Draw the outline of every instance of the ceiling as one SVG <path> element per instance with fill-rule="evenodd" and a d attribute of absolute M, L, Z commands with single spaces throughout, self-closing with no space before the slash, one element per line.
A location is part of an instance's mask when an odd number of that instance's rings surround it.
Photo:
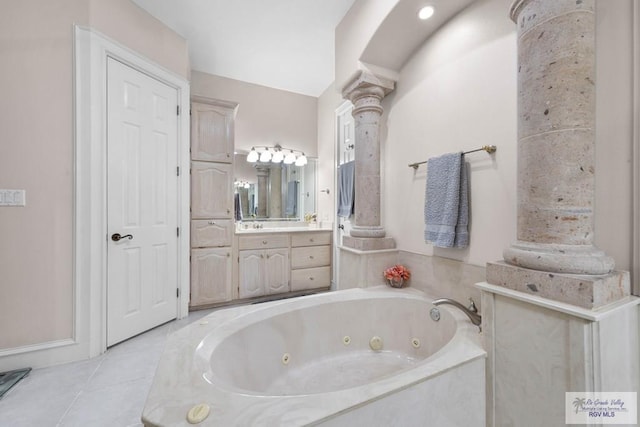
<path fill-rule="evenodd" d="M 188 41 L 191 68 L 198 71 L 307 95 L 317 97 L 334 81 L 334 30 L 355 0 L 132 0 L 138 5 L 178 33 Z"/>

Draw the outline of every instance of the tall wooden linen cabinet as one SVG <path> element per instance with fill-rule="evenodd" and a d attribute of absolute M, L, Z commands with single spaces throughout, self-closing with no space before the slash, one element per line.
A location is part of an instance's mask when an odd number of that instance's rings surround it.
<path fill-rule="evenodd" d="M 198 97 L 192 97 L 191 111 L 191 285 L 190 308 L 197 308 L 230 301 L 235 297 L 232 286 L 233 257 L 234 209 L 233 190 L 234 180 L 234 123 L 238 104 Z"/>

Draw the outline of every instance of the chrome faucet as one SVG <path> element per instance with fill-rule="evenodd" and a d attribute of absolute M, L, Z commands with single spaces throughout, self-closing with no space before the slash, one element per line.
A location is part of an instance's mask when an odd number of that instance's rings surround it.
<path fill-rule="evenodd" d="M 452 299 L 446 298 L 441 298 L 433 301 L 433 305 L 437 306 L 443 304 L 447 304 L 452 305 L 456 307 L 465 313 L 473 324 L 481 328 L 481 315 L 478 314 L 477 308 L 472 298 L 469 298 L 470 304 L 468 307 L 463 306 L 462 304 Z"/>

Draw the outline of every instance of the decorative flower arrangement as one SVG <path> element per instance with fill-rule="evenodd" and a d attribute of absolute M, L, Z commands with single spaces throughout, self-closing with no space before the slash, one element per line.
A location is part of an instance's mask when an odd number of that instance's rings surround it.
<path fill-rule="evenodd" d="M 395 265 L 392 267 L 390 267 L 384 270 L 384 276 L 392 287 L 403 287 L 404 281 L 409 279 L 411 275 L 408 269 L 402 265 Z"/>

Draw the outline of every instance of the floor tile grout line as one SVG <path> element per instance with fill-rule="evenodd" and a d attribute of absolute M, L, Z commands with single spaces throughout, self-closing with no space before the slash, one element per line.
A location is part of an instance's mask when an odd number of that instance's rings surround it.
<path fill-rule="evenodd" d="M 61 427 L 64 420 L 64 419 L 70 411 L 71 409 L 77 401 L 80 396 L 83 392 L 82 388 L 75 394 L 74 398 L 68 406 L 56 424 L 56 427 Z"/>
<path fill-rule="evenodd" d="M 86 390 L 89 384 L 103 364 L 107 356 L 103 354 L 98 364 L 93 371 L 85 381 L 76 395 L 60 418 L 55 426 L 57 427 L 61 426 L 64 419 L 68 414 L 78 400 L 78 399 Z"/>

